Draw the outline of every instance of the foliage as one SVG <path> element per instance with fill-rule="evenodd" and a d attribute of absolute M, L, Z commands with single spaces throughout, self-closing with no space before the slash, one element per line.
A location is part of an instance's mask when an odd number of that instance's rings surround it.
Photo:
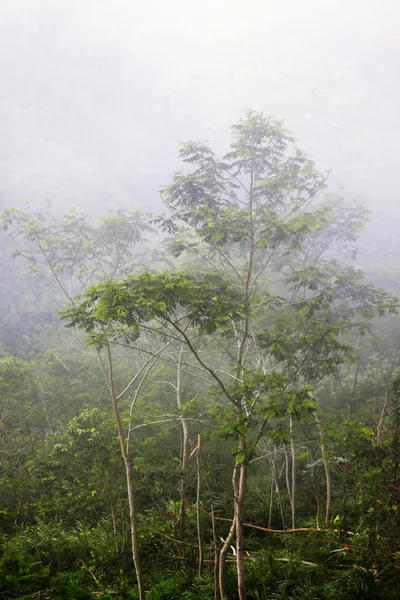
<path fill-rule="evenodd" d="M 51 207 L 8 209 L 1 216 L 2 227 L 17 246 L 12 252 L 1 240 L 3 286 L 0 347 L 0 593 L 7 598 L 139 598 L 130 549 L 129 510 L 124 469 L 112 408 L 120 420 L 123 447 L 129 437 L 129 457 L 137 508 L 138 542 L 148 598 L 214 599 L 214 541 L 210 510 L 214 506 L 217 550 L 221 551 L 242 494 L 243 555 L 248 599 L 395 599 L 399 588 L 400 435 L 399 332 L 396 298 L 371 284 L 357 262 L 356 242 L 367 217 L 366 208 L 325 193 L 326 177 L 300 149 L 282 121 L 249 110 L 233 125 L 230 151 L 219 159 L 205 142 L 189 142 L 181 146 L 182 168 L 162 194 L 168 213 L 153 219 L 137 210 L 117 209 L 97 219 L 77 211 L 58 215 Z M 228 598 L 237 600 L 238 548 L 232 540 L 226 556 Z M 375 282 L 397 288 L 382 263 L 373 275 Z M 198 513 L 204 544 L 204 569 L 198 575 Z M 11 274 L 10 251 L 21 266 Z M 185 532 L 179 527 L 182 505 L 185 512 Z M 238 473 L 247 484 L 238 495 Z M 94 348 L 86 347 L 81 328 Z M 293 517 L 299 532 L 290 533 Z M 55 306 L 62 311 L 62 322 L 57 319 Z M 202 492 L 197 504 L 198 481 Z"/>

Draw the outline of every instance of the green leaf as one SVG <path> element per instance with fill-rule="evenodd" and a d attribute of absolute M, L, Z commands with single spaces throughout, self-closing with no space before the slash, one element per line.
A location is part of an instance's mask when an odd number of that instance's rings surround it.
<path fill-rule="evenodd" d="M 236 465 L 239 465 L 243 463 L 246 459 L 246 453 L 243 451 L 239 451 L 236 455 Z"/>

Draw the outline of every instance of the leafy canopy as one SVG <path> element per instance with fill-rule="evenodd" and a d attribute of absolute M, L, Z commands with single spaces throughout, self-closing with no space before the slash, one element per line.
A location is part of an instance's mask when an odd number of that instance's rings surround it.
<path fill-rule="evenodd" d="M 69 320 L 69 327 L 77 326 L 90 334 L 92 343 L 101 347 L 105 341 L 104 330 L 105 326 L 122 324 L 138 334 L 141 324 L 159 319 L 173 323 L 177 321 L 180 309 L 185 309 L 184 317 L 188 326 L 196 326 L 200 332 L 213 333 L 218 329 L 230 326 L 231 321 L 243 317 L 244 305 L 241 295 L 235 290 L 230 282 L 214 274 L 205 274 L 195 275 L 185 272 L 170 273 L 170 272 L 154 273 L 147 272 L 138 276 L 133 276 L 120 280 L 112 280 L 89 288 L 79 306 L 68 308 L 62 312 L 62 317 Z"/>

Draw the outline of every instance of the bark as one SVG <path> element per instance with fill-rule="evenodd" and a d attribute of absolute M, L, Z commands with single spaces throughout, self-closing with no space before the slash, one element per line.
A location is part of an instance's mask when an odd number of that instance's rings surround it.
<path fill-rule="evenodd" d="M 280 512 L 282 524 L 283 528 L 286 529 L 286 526 L 284 517 L 282 501 L 280 491 L 278 479 L 278 474 L 276 468 L 276 448 L 275 446 L 274 452 L 274 456 L 272 460 L 272 464 L 271 464 L 273 472 L 275 485 L 275 490 L 277 498 L 277 500 Z"/>
<path fill-rule="evenodd" d="M 316 514 L 316 525 L 317 529 L 320 529 L 319 522 L 320 508 L 320 504 L 319 499 L 316 493 L 314 491 L 313 493 L 316 500 L 317 509 Z"/>
<path fill-rule="evenodd" d="M 241 462 L 239 469 L 235 468 L 234 474 L 234 519 L 236 523 L 236 554 L 238 594 L 239 600 L 246 600 L 245 582 L 244 537 L 243 517 L 244 515 L 244 502 L 247 484 L 247 467 L 245 462 Z M 253 218 L 253 195 L 254 173 L 251 169 L 250 178 L 249 200 L 250 216 L 250 231 L 248 265 L 245 283 L 246 303 L 249 306 L 251 291 L 251 281 L 253 270 L 255 247 L 255 228 Z M 250 320 L 248 315 L 243 319 L 243 329 L 242 336 L 238 344 L 238 348 L 235 377 L 238 381 L 243 373 L 243 364 L 246 346 L 249 336 Z M 242 423 L 243 417 L 247 412 L 246 401 L 244 400 L 239 402 L 237 409 L 237 419 L 238 423 Z M 247 447 L 245 435 L 241 435 L 239 439 L 239 451 L 243 453 L 246 461 L 246 451 Z M 236 472 L 238 472 L 238 476 L 236 479 Z"/>
<path fill-rule="evenodd" d="M 328 529 L 330 523 L 331 515 L 331 503 L 332 491 L 331 476 L 325 441 L 324 435 L 321 422 L 317 412 L 315 410 L 314 416 L 320 439 L 321 455 L 324 467 L 326 482 L 326 504 L 325 521 L 325 525 Z"/>
<path fill-rule="evenodd" d="M 293 419 L 292 415 L 289 415 L 290 442 L 291 450 L 291 511 L 292 525 L 292 529 L 296 529 L 296 449 L 294 437 L 294 432 Z"/>
<path fill-rule="evenodd" d="M 132 461 L 128 457 L 125 461 L 127 481 L 129 506 L 130 512 L 131 541 L 133 561 L 135 568 L 138 585 L 140 600 L 145 600 L 145 592 L 143 578 L 139 556 L 137 524 L 136 519 L 136 506 L 134 494 Z"/>
<path fill-rule="evenodd" d="M 271 529 L 272 525 L 272 520 L 273 500 L 273 494 L 275 483 L 275 478 L 274 471 L 271 467 L 271 480 L 270 497 L 269 510 L 268 529 Z"/>
<path fill-rule="evenodd" d="M 236 528 L 236 520 L 235 515 L 227 537 L 224 542 L 220 552 L 219 563 L 219 582 L 220 596 L 221 600 L 226 600 L 227 597 L 226 592 L 225 574 L 226 568 L 226 557 L 232 543 L 235 534 Z M 238 485 L 238 470 L 235 465 L 232 481 L 234 490 Z"/>
<path fill-rule="evenodd" d="M 113 528 L 113 533 L 115 544 L 116 552 L 118 556 L 119 553 L 118 539 L 117 530 L 117 525 L 115 511 L 113 505 L 111 505 L 111 512 Z"/>
<path fill-rule="evenodd" d="M 197 493 L 196 497 L 197 505 L 197 530 L 198 536 L 199 558 L 199 575 L 201 576 L 203 571 L 204 561 L 203 529 L 202 518 L 201 491 L 201 464 L 200 460 L 201 444 L 201 437 L 199 433 L 198 437 L 197 454 Z"/>
<path fill-rule="evenodd" d="M 106 344 L 106 348 L 108 361 L 108 376 L 105 369 L 99 352 L 100 362 L 110 393 L 115 421 L 121 450 L 121 454 L 125 464 L 127 487 L 130 516 L 131 545 L 133 561 L 137 580 L 140 600 L 145 600 L 145 591 L 142 571 L 139 557 L 138 544 L 138 537 L 136 517 L 136 510 L 134 490 L 134 482 L 132 464 L 129 454 L 129 447 L 125 448 L 125 441 L 120 414 L 118 408 L 118 404 L 113 377 L 113 369 L 111 351 L 109 344 Z"/>
<path fill-rule="evenodd" d="M 123 554 L 124 553 L 126 537 L 126 531 L 125 522 L 126 524 L 125 517 L 125 508 L 122 504 L 122 501 L 121 504 L 121 515 L 122 531 L 122 535 L 121 554 Z"/>
<path fill-rule="evenodd" d="M 219 590 L 218 584 L 219 564 L 218 544 L 217 540 L 216 529 L 216 523 L 215 519 L 214 504 L 212 503 L 211 507 L 212 529 L 213 540 L 214 550 L 214 600 L 218 600 Z"/>
<path fill-rule="evenodd" d="M 377 425 L 377 441 L 380 442 L 381 440 L 381 435 L 383 427 L 384 422 L 387 414 L 388 409 L 389 393 L 389 389 L 387 385 L 385 387 L 385 395 L 384 402 L 379 421 Z"/>
<path fill-rule="evenodd" d="M 354 378 L 353 383 L 352 390 L 352 394 L 354 394 L 358 382 L 358 378 L 360 369 L 361 362 L 361 358 L 359 358 L 357 362 Z"/>
<path fill-rule="evenodd" d="M 288 454 L 286 446 L 284 446 L 285 462 L 285 479 L 288 497 L 289 505 L 291 507 L 292 500 L 291 495 L 290 474 L 290 467 Z"/>
<path fill-rule="evenodd" d="M 219 561 L 219 584 L 220 596 L 221 600 L 227 600 L 226 589 L 225 575 L 226 569 L 226 557 L 234 537 L 235 532 L 236 528 L 236 521 L 237 520 L 233 519 L 228 535 L 224 543 L 220 552 Z"/>
<path fill-rule="evenodd" d="M 238 590 L 238 594 L 239 600 L 246 600 L 245 577 L 245 567 L 244 532 L 244 528 L 243 524 L 244 520 L 244 500 L 246 491 L 247 475 L 247 466 L 241 463 L 239 471 L 239 480 L 235 496 L 235 509 L 236 531 L 236 554 L 237 568 Z"/>
<path fill-rule="evenodd" d="M 185 537 L 186 523 L 186 474 L 189 457 L 189 453 L 190 447 L 188 421 L 181 413 L 180 418 L 182 433 L 181 464 L 180 462 L 181 471 L 181 475 L 179 483 L 180 503 L 178 519 L 177 523 L 178 527 L 179 536 L 182 541 Z M 177 366 L 176 397 L 178 410 L 181 411 L 182 404 L 181 383 L 181 360 L 183 349 L 183 343 L 182 345 L 179 354 Z"/>

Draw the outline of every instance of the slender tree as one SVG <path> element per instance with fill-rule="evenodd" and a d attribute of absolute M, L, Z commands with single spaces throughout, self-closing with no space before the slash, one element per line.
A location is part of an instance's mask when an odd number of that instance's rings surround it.
<path fill-rule="evenodd" d="M 137 210 L 117 210 L 101 218 L 97 223 L 90 219 L 86 213 L 72 211 L 58 219 L 47 206 L 44 210 L 32 211 L 28 208 L 24 211 L 16 209 L 8 209 L 0 216 L 3 227 L 13 239 L 20 241 L 21 245 L 14 249 L 14 256 L 25 260 L 32 275 L 41 278 L 47 277 L 55 290 L 49 297 L 59 308 L 75 306 L 78 296 L 84 292 L 90 284 L 103 279 L 111 279 L 131 272 L 138 260 L 148 253 L 144 245 L 143 233 L 153 231 L 143 214 Z M 105 364 L 100 349 L 96 349 L 106 385 L 109 392 L 122 456 L 126 471 L 127 492 L 129 505 L 132 554 L 138 583 L 140 599 L 146 598 L 138 547 L 138 538 L 132 460 L 130 455 L 131 423 L 129 422 L 127 437 L 125 435 L 120 410 L 121 398 L 136 384 L 136 391 L 131 406 L 131 415 L 137 395 L 143 381 L 142 372 L 147 373 L 145 369 L 153 364 L 153 356 L 158 356 L 158 351 L 150 356 L 138 370 L 126 387 L 118 394 L 116 387 L 111 341 L 104 329 Z"/>
<path fill-rule="evenodd" d="M 246 598 L 245 581 L 244 514 L 249 462 L 267 427 L 274 418 L 296 412 L 300 405 L 315 406 L 308 393 L 311 386 L 326 374 L 334 373 L 343 361 L 353 356 L 344 334 L 348 329 L 358 327 L 388 303 L 385 294 L 364 283 L 362 273 L 347 263 L 341 264 L 331 256 L 337 247 L 351 255 L 364 215 L 363 208 L 317 201 L 326 179 L 317 172 L 313 164 L 295 145 L 293 138 L 280 121 L 249 111 L 232 129 L 234 139 L 229 153 L 219 160 L 204 143 L 189 143 L 182 146 L 181 157 L 191 168 L 189 173 L 178 173 L 163 195 L 171 216 L 158 220 L 174 238 L 170 250 L 177 256 L 186 251 L 193 259 L 190 272 L 150 273 L 93 287 L 79 306 L 64 314 L 71 323 L 91 333 L 93 343 L 102 343 L 101 327 L 130 328 L 135 336 L 149 330 L 184 344 L 230 406 L 227 413 L 230 431 L 237 441 L 232 480 L 234 513 L 233 523 L 220 555 L 220 594 L 225 597 L 223 578 L 227 550 L 235 534 L 239 600 Z M 213 364 L 205 354 L 205 336 L 213 336 L 225 354 L 222 364 Z"/>

